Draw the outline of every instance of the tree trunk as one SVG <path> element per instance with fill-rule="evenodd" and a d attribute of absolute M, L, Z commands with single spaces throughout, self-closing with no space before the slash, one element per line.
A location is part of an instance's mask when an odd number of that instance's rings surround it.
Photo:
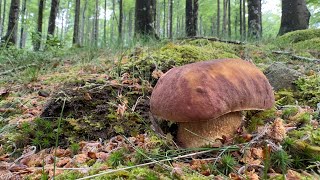
<path fill-rule="evenodd" d="M 121 42 L 122 41 L 122 37 L 123 33 L 122 35 L 123 32 L 122 32 L 123 16 L 123 4 L 122 0 L 119 0 L 119 17 L 118 32 L 118 42 Z"/>
<path fill-rule="evenodd" d="M 64 33 L 64 37 L 68 36 L 66 35 L 69 30 L 71 26 L 70 22 L 71 18 L 71 14 L 70 11 L 72 6 L 71 1 L 68 0 L 68 2 L 66 12 L 66 16 L 65 29 L 63 33 Z"/>
<path fill-rule="evenodd" d="M 104 5 L 104 11 L 105 9 L 104 16 L 104 24 L 103 28 L 104 26 L 103 33 L 103 44 L 106 45 L 107 39 L 107 34 L 106 30 L 107 26 L 107 0 L 105 0 Z"/>
<path fill-rule="evenodd" d="M 134 9 L 130 9 L 129 13 L 128 22 L 128 32 L 129 40 L 131 39 L 133 32 L 132 34 L 133 30 L 133 22 L 132 24 L 133 20 L 133 17 Z"/>
<path fill-rule="evenodd" d="M 26 0 L 23 0 L 22 10 L 21 15 L 21 27 L 20 36 L 20 40 L 19 47 L 22 48 L 23 48 L 23 42 L 25 23 L 26 7 Z"/>
<path fill-rule="evenodd" d="M 261 24 L 261 0 L 248 0 L 248 36 L 250 39 L 254 39 L 256 40 L 260 39 L 262 34 L 260 33 L 262 32 L 261 29 L 262 29 Z"/>
<path fill-rule="evenodd" d="M 111 28 L 110 38 L 110 42 L 113 42 L 114 36 L 114 28 L 115 14 L 115 0 L 112 0 L 112 8 L 111 21 L 110 26 L 111 26 L 110 30 Z"/>
<path fill-rule="evenodd" d="M 3 38 L 5 42 L 11 43 L 14 45 L 16 45 L 17 36 L 18 26 L 19 12 L 20 4 L 20 0 L 12 0 L 11 2 L 9 14 L 8 25 L 7 32 L 4 38 Z"/>
<path fill-rule="evenodd" d="M 243 38 L 243 23 L 242 19 L 243 21 L 242 16 L 242 10 L 243 12 L 242 7 L 242 0 L 240 0 L 240 2 L 239 7 L 240 5 L 239 10 L 239 14 L 240 28 L 239 26 L 240 30 L 240 39 L 242 42 Z"/>
<path fill-rule="evenodd" d="M 7 3 L 6 2 L 8 1 L 4 0 L 3 4 L 2 21 L 0 21 L 1 30 L 0 33 L 0 38 L 2 38 L 4 30 L 4 24 L 5 26 L 4 22 L 5 24 L 6 15 L 7 11 L 6 13 L 6 5 Z"/>
<path fill-rule="evenodd" d="M 33 38 L 34 42 L 34 49 L 35 51 L 39 51 L 40 47 L 41 47 L 42 33 L 43 18 L 44 2 L 46 0 L 39 0 L 38 16 L 37 23 L 37 32 Z"/>
<path fill-rule="evenodd" d="M 278 35 L 282 35 L 288 32 L 294 31 L 297 30 L 307 29 L 309 26 L 310 13 L 308 9 L 307 10 L 306 1 L 304 0 L 282 0 L 282 11 L 281 24 L 280 29 Z"/>
<path fill-rule="evenodd" d="M 220 0 L 217 0 L 217 29 L 216 27 L 217 33 L 216 32 L 218 38 L 219 36 L 220 38 Z"/>
<path fill-rule="evenodd" d="M 136 0 L 135 11 L 135 35 L 136 37 L 143 36 L 149 36 L 158 39 L 157 33 L 156 35 L 153 25 L 154 25 L 154 17 L 155 13 L 152 11 L 155 11 L 155 5 L 156 1 L 154 0 L 147 0 L 149 1 L 141 0 Z"/>
<path fill-rule="evenodd" d="M 224 38 L 226 37 L 227 29 L 227 0 L 223 0 L 223 18 L 222 33 Z"/>
<path fill-rule="evenodd" d="M 0 41 L 1 43 L 1 39 L 2 35 L 1 37 L 3 27 L 2 26 L 2 18 L 3 20 L 2 15 L 2 0 L 0 0 Z"/>
<path fill-rule="evenodd" d="M 198 0 L 186 0 L 186 19 L 186 36 L 189 37 L 196 36 L 197 34 L 198 10 Z"/>
<path fill-rule="evenodd" d="M 75 12 L 74 23 L 73 41 L 73 44 L 76 45 L 80 45 L 79 40 L 79 31 L 80 15 L 80 0 L 76 0 Z"/>
<path fill-rule="evenodd" d="M 228 16 L 228 38 L 231 39 L 231 4 L 230 0 L 227 1 Z"/>
<path fill-rule="evenodd" d="M 94 43 L 97 48 L 98 46 L 98 41 L 99 25 L 99 0 L 96 0 L 95 7 L 95 11 L 94 26 L 94 33 L 93 31 L 94 35 L 93 33 L 94 37 Z"/>
<path fill-rule="evenodd" d="M 86 16 L 86 12 L 88 1 L 89 0 L 86 0 L 84 6 L 82 14 L 82 18 L 81 31 L 81 45 L 84 45 L 84 40 L 85 36 L 84 38 L 85 30 Z"/>
<path fill-rule="evenodd" d="M 169 38 L 172 39 L 173 37 L 173 0 L 170 0 L 169 3 Z"/>
<path fill-rule="evenodd" d="M 54 33 L 56 25 L 56 17 L 58 12 L 59 4 L 59 0 L 52 0 L 51 3 L 51 7 L 49 19 L 48 28 L 48 39 L 50 39 L 50 35 L 52 38 L 54 35 Z"/>
<path fill-rule="evenodd" d="M 163 36 L 165 39 L 166 35 L 166 0 L 163 0 Z"/>
<path fill-rule="evenodd" d="M 242 28 L 243 34 L 242 38 L 243 36 L 243 40 L 246 40 L 247 33 L 246 30 L 247 32 L 246 23 L 246 4 L 245 6 L 246 0 L 242 0 L 242 11 L 243 9 L 242 16 L 242 20 L 243 26 Z"/>

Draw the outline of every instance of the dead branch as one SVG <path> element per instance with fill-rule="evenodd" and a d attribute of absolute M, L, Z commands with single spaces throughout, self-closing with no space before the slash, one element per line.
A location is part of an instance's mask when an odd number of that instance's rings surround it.
<path fill-rule="evenodd" d="M 29 65 L 17 67 L 18 68 L 11 69 L 0 73 L 0 76 L 12 73 L 13 72 L 24 69 L 29 67 L 36 66 L 36 64 L 29 64 Z"/>
<path fill-rule="evenodd" d="M 307 61 L 305 62 L 320 64 L 320 59 L 317 59 L 305 57 L 296 55 L 291 52 L 285 51 L 272 51 L 272 53 L 277 54 L 283 55 L 287 55 L 291 57 L 292 60 L 296 60 Z"/>
<path fill-rule="evenodd" d="M 220 39 L 219 39 L 215 37 L 208 37 L 194 36 L 196 37 L 182 38 L 177 39 L 180 40 L 191 40 L 202 39 L 210 41 L 215 41 L 227 43 L 232 44 L 241 45 L 246 43 L 239 41 L 224 40 Z"/>

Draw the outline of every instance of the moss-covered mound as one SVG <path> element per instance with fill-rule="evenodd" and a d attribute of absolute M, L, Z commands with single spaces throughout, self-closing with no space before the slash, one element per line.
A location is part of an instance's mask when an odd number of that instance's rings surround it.
<path fill-rule="evenodd" d="M 304 41 L 309 40 L 320 37 L 320 29 L 308 29 L 306 30 L 299 30 L 287 33 L 282 36 L 281 36 L 278 38 L 276 43 L 279 43 L 279 45 L 284 45 L 284 46 L 289 44 L 296 43 Z"/>
<path fill-rule="evenodd" d="M 57 125 L 57 122 L 61 116 L 62 125 L 61 126 L 61 136 L 65 141 L 61 143 L 66 143 L 80 140 L 89 139 L 95 140 L 100 138 L 107 139 L 118 134 L 122 134 L 128 136 L 133 136 L 145 131 L 149 127 L 147 122 L 145 120 L 149 111 L 149 103 L 147 97 L 146 97 L 150 92 L 138 85 L 119 84 L 114 81 L 112 82 L 82 81 L 84 82 L 73 83 L 67 84 L 56 93 L 46 105 L 40 117 Z"/>

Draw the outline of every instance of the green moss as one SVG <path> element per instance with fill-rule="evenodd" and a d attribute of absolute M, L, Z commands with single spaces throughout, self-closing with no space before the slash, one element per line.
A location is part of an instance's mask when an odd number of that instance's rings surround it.
<path fill-rule="evenodd" d="M 319 32 L 319 36 L 315 38 L 310 39 L 303 41 L 301 41 L 293 45 L 294 48 L 297 49 L 302 49 L 313 50 L 320 51 L 320 34 Z"/>
<path fill-rule="evenodd" d="M 315 38 L 319 38 L 320 36 L 320 29 L 309 29 L 305 30 L 299 30 L 287 33 L 282 36 L 278 37 L 276 43 L 284 47 L 293 43 L 296 43 L 308 40 Z"/>
<path fill-rule="evenodd" d="M 298 88 L 298 92 L 296 93 L 296 97 L 299 101 L 304 103 L 304 104 L 316 107 L 316 104 L 320 102 L 320 75 L 312 75 L 314 76 L 303 77 L 298 79 L 296 82 Z"/>
<path fill-rule="evenodd" d="M 246 124 L 246 129 L 250 132 L 257 130 L 258 126 L 264 125 L 266 121 L 269 121 L 276 118 L 276 108 L 272 108 L 267 110 L 258 112 L 258 113 L 255 111 L 248 112 L 246 117 L 249 119 L 247 125 Z"/>
<path fill-rule="evenodd" d="M 155 180 L 159 179 L 159 176 L 153 171 L 147 168 L 136 168 L 130 171 L 130 173 L 129 178 L 127 179 L 132 180 L 140 179 L 149 180 Z"/>
<path fill-rule="evenodd" d="M 311 119 L 311 117 L 310 113 L 306 113 L 308 112 L 304 113 L 303 113 L 298 116 L 297 119 L 298 122 L 301 123 L 305 124 L 310 123 Z"/>
<path fill-rule="evenodd" d="M 63 173 L 58 175 L 58 176 L 55 177 L 56 180 L 75 180 L 83 177 L 85 176 L 81 173 L 77 171 L 64 171 Z"/>
<path fill-rule="evenodd" d="M 112 152 L 109 157 L 107 162 L 108 162 L 109 165 L 113 167 L 116 167 L 122 164 L 122 166 L 125 162 L 125 155 L 127 152 L 127 150 L 122 148 L 122 149 Z"/>
<path fill-rule="evenodd" d="M 282 112 L 282 118 L 284 119 L 288 119 L 288 118 L 293 116 L 297 114 L 298 112 L 298 107 L 287 107 L 289 108 L 285 108 Z"/>
<path fill-rule="evenodd" d="M 280 106 L 286 105 L 295 104 L 296 99 L 295 98 L 292 90 L 291 90 L 284 89 L 280 90 L 276 92 L 275 91 L 275 96 L 276 104 L 278 105 L 282 105 Z"/>

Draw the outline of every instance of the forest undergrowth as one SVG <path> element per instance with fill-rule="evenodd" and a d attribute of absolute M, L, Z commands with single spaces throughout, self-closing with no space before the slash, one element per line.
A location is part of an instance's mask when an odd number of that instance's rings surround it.
<path fill-rule="evenodd" d="M 306 30 L 289 33 L 275 40 L 257 43 L 246 43 L 242 44 L 221 42 L 204 38 L 167 41 L 136 42 L 128 46 L 118 45 L 102 49 L 76 48 L 66 49 L 52 48 L 43 52 L 34 52 L 12 48 L 3 48 L 0 52 L 0 172 L 4 178 L 47 179 L 51 178 L 60 179 L 231 179 L 320 179 L 320 132 L 319 127 L 320 79 L 319 46 L 313 46 L 319 42 L 320 35 L 319 30 Z M 163 120 L 158 120 L 149 114 L 149 99 L 154 86 L 161 75 L 173 67 L 195 62 L 220 58 L 241 58 L 255 64 L 263 71 L 275 62 L 280 62 L 302 74 L 300 78 L 294 82 L 294 88 L 275 91 L 276 101 L 274 108 L 264 111 L 254 111 L 246 112 L 245 122 L 233 138 L 223 138 L 203 148 L 191 149 L 181 149 L 175 144 L 176 125 Z M 156 128 L 161 128 L 164 133 L 159 133 Z"/>

